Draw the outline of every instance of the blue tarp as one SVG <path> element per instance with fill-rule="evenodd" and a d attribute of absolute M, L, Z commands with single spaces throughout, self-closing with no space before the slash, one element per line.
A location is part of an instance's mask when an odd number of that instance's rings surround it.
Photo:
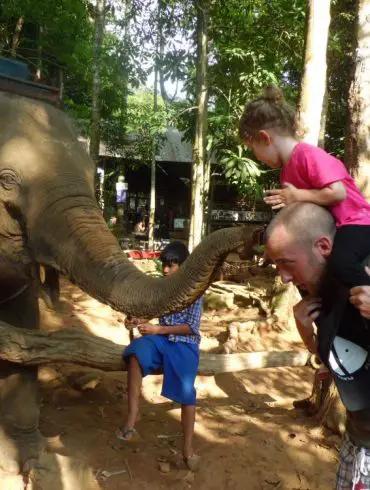
<path fill-rule="evenodd" d="M 0 56 L 0 74 L 3 74 L 7 76 L 26 80 L 30 80 L 30 75 L 27 64 L 19 61 L 7 58 Z"/>

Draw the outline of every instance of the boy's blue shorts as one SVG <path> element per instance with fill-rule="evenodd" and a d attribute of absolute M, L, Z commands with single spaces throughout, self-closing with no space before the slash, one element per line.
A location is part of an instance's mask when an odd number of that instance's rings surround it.
<path fill-rule="evenodd" d="M 131 355 L 135 355 L 142 369 L 143 376 L 156 373 L 159 370 L 163 370 L 163 375 L 162 396 L 184 405 L 195 405 L 196 401 L 196 391 L 194 385 L 199 363 L 199 346 L 195 344 L 169 341 L 167 336 L 159 335 L 147 335 L 134 340 L 123 352 L 123 357 L 126 363 Z"/>

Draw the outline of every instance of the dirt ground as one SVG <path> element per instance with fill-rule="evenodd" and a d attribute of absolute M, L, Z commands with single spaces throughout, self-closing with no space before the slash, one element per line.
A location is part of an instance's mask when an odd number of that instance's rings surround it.
<path fill-rule="evenodd" d="M 39 376 L 42 388 L 41 430 L 47 439 L 50 451 L 81 459 L 96 471 L 100 469 L 112 471 L 130 468 L 130 472 L 110 477 L 99 484 L 101 488 L 112 490 L 130 489 L 145 490 L 169 489 L 232 490 L 259 489 L 302 490 L 329 489 L 333 487 L 340 438 L 315 427 L 311 420 L 296 412 L 292 407 L 292 401 L 310 393 L 312 372 L 309 368 L 289 368 L 267 369 L 197 378 L 198 407 L 195 434 L 195 449 L 202 458 L 201 468 L 197 474 L 190 473 L 182 464 L 179 451 L 181 438 L 179 406 L 160 396 L 161 379 L 158 375 L 144 379 L 141 419 L 137 426 L 139 437 L 136 441 L 124 442 L 115 439 L 115 429 L 124 422 L 126 410 L 126 373 L 98 373 L 99 383 L 93 388 L 82 390 L 73 384 L 78 375 L 93 371 L 73 365 L 56 366 L 40 368 Z M 76 328 L 106 337 L 119 344 L 128 344 L 128 335 L 123 325 L 123 316 L 86 295 L 74 286 L 63 280 L 61 302 L 56 312 L 42 308 L 43 329 Z M 225 338 L 226 325 L 231 321 L 250 318 L 251 311 L 241 309 L 230 312 L 208 312 L 204 314 L 202 350 L 217 350 Z M 268 333 L 263 337 L 253 338 L 243 350 L 286 350 L 301 347 L 296 332 Z M 159 469 L 160 462 L 169 462 L 169 471 L 163 474 Z"/>

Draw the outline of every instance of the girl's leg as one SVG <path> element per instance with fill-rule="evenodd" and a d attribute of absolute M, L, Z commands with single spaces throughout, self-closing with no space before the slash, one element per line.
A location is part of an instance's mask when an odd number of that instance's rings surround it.
<path fill-rule="evenodd" d="M 185 405 L 181 404 L 181 421 L 183 432 L 183 456 L 186 460 L 194 455 L 192 443 L 194 431 L 195 417 L 195 405 Z"/>

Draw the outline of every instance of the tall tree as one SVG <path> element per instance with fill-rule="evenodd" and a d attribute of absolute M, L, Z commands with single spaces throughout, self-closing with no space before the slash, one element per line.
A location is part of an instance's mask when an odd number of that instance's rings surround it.
<path fill-rule="evenodd" d="M 304 69 L 301 86 L 301 91 L 299 105 L 299 125 L 305 142 L 317 145 L 319 140 L 323 106 L 325 96 L 327 64 L 326 59 L 330 19 L 330 0 L 309 0 L 307 7 L 305 54 L 305 60 Z"/>
<path fill-rule="evenodd" d="M 95 13 L 95 25 L 93 45 L 93 61 L 92 104 L 91 123 L 90 146 L 90 154 L 97 165 L 99 158 L 100 134 L 101 129 L 100 122 L 100 113 L 101 69 L 101 56 L 104 37 L 106 5 L 106 0 L 96 0 Z"/>
<path fill-rule="evenodd" d="M 341 158 L 346 162 L 345 155 L 345 146 L 347 127 L 342 121 L 348 121 L 348 97 L 354 60 L 353 57 L 353 51 L 355 47 L 355 31 L 356 3 L 352 0 L 339 0 L 332 2 L 331 19 L 328 55 L 327 90 L 327 99 L 328 106 L 325 135 L 325 149 L 331 153 Z"/>
<path fill-rule="evenodd" d="M 42 70 L 43 64 L 42 60 L 43 56 L 43 50 L 42 46 L 43 40 L 43 26 L 41 23 L 38 27 L 38 38 L 37 55 L 36 68 L 36 72 L 34 77 L 34 81 L 38 82 L 41 80 L 42 76 Z"/>
<path fill-rule="evenodd" d="M 207 108 L 208 98 L 208 81 L 207 77 L 208 61 L 208 33 L 209 11 L 209 0 L 196 0 L 197 20 L 196 32 L 197 46 L 196 89 L 196 124 L 193 151 L 192 190 L 191 213 L 191 219 L 189 235 L 189 250 L 191 251 L 202 240 L 203 224 L 204 185 L 205 181 L 206 161 L 207 156 L 206 151 L 206 142 L 208 126 L 208 112 Z"/>
<path fill-rule="evenodd" d="M 17 53 L 17 49 L 20 41 L 21 33 L 23 28 L 24 22 L 24 17 L 20 16 L 17 21 L 12 40 L 10 53 L 12 57 L 16 57 Z"/>
<path fill-rule="evenodd" d="M 346 161 L 356 180 L 360 188 L 368 200 L 370 199 L 370 137 L 369 130 L 370 108 L 370 25 L 370 0 L 357 0 L 356 47 L 354 53 L 355 64 L 354 65 L 354 74 L 349 93 L 349 124 L 346 149 Z"/>
<path fill-rule="evenodd" d="M 123 33 L 124 46 L 122 59 L 123 63 L 122 88 L 123 88 L 122 107 L 121 112 L 122 120 L 126 125 L 127 115 L 127 109 L 129 89 L 129 57 L 130 35 L 130 21 L 132 6 L 132 0 L 125 0 L 124 20 Z"/>
<path fill-rule="evenodd" d="M 154 248 L 154 236 L 155 222 L 156 200 L 156 148 L 157 144 L 156 139 L 156 135 L 154 135 L 152 144 L 153 146 L 151 158 L 151 184 L 150 199 L 149 222 L 149 228 L 148 233 L 149 247 L 152 251 Z M 158 80 L 158 74 L 157 59 L 155 62 L 155 71 L 153 101 L 153 113 L 156 114 L 158 110 L 158 96 L 157 92 Z"/>

